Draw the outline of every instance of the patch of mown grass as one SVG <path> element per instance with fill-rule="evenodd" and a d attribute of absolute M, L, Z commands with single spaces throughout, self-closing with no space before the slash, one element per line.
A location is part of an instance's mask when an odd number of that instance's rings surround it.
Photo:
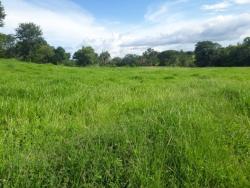
<path fill-rule="evenodd" d="M 250 118 L 249 114 L 250 78 L 250 68 L 215 68 L 211 69 L 181 68 L 75 68 L 47 65 L 39 65 L 19 62 L 14 60 L 0 60 L 0 187 L 248 187 L 250 182 L 250 158 L 249 154 L 250 144 Z M 238 78 L 233 80 L 232 75 Z"/>

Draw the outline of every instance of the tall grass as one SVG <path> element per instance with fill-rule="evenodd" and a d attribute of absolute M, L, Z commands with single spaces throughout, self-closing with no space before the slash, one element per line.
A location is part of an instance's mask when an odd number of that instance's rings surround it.
<path fill-rule="evenodd" d="M 0 187 L 249 187 L 250 181 L 250 68 L 210 68 L 206 69 L 164 68 L 71 68 L 48 65 L 38 65 L 18 62 L 14 60 L 0 60 Z"/>

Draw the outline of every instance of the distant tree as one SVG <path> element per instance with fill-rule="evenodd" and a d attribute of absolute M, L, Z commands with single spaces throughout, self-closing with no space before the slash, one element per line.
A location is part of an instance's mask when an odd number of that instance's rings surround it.
<path fill-rule="evenodd" d="M 159 53 L 158 57 L 160 62 L 159 65 L 162 66 L 178 66 L 191 67 L 195 66 L 194 63 L 194 53 L 192 52 L 188 52 L 172 50 L 166 50 L 168 51 L 164 51 L 160 53 Z"/>
<path fill-rule="evenodd" d="M 118 57 L 116 57 L 112 59 L 110 63 L 112 66 L 122 66 L 122 58 Z"/>
<path fill-rule="evenodd" d="M 15 37 L 12 35 L 8 35 L 0 33 L 0 57 L 4 58 L 8 58 L 15 57 Z"/>
<path fill-rule="evenodd" d="M 40 48 L 41 45 L 45 45 L 46 43 L 42 36 L 42 32 L 41 28 L 33 23 L 23 23 L 19 25 L 19 26 L 16 30 L 17 45 L 17 49 L 18 55 L 21 59 L 25 60 L 32 61 L 32 57 L 33 57 L 36 50 Z"/>
<path fill-rule="evenodd" d="M 186 67 L 193 67 L 195 66 L 194 62 L 195 64 L 195 57 L 193 52 L 189 51 L 188 52 L 180 51 L 178 54 L 178 62 L 177 66 Z"/>
<path fill-rule="evenodd" d="M 55 55 L 54 48 L 48 45 L 44 45 L 46 44 L 42 45 L 35 51 L 33 59 L 34 62 L 44 64 L 53 62 L 52 61 L 52 59 L 54 56 Z"/>
<path fill-rule="evenodd" d="M 231 60 L 233 58 L 234 58 L 233 65 L 236 66 L 250 66 L 250 38 L 246 38 L 246 40 L 245 38 L 242 44 L 238 44 L 238 45 L 234 47 L 234 51 L 232 52 L 231 50 L 230 55 Z"/>
<path fill-rule="evenodd" d="M 4 23 L 3 20 L 4 20 L 6 15 L 5 12 L 4 8 L 0 0 L 0 27 L 3 27 Z"/>
<path fill-rule="evenodd" d="M 166 50 L 168 51 L 164 51 L 160 53 L 159 53 L 158 57 L 160 62 L 159 65 L 162 66 L 176 66 L 176 64 L 178 64 L 177 60 L 178 61 L 177 57 L 178 55 L 178 51 L 172 50 Z"/>
<path fill-rule="evenodd" d="M 77 62 L 75 63 L 79 66 L 84 66 L 96 64 L 97 62 L 98 55 L 97 55 L 92 47 L 82 47 L 83 48 L 79 50 L 73 55 L 73 59 Z"/>
<path fill-rule="evenodd" d="M 1 33 L 0 36 L 0 56 L 1 58 L 5 57 L 5 47 L 6 37 L 7 35 Z"/>
<path fill-rule="evenodd" d="M 196 62 L 195 60 L 196 65 L 200 67 L 211 66 L 216 66 L 219 56 L 218 51 L 221 47 L 221 45 L 220 44 L 209 41 L 205 41 L 201 42 L 198 42 L 196 45 L 195 50 Z"/>
<path fill-rule="evenodd" d="M 107 50 L 106 52 L 102 52 L 99 56 L 99 59 L 100 65 L 105 66 L 103 65 L 108 65 L 110 61 L 111 56 L 109 52 Z"/>
<path fill-rule="evenodd" d="M 159 65 L 158 51 L 157 53 L 154 49 L 150 48 L 148 49 L 146 49 L 148 50 L 144 52 L 142 56 L 142 65 L 149 66 L 154 66 Z"/>
<path fill-rule="evenodd" d="M 64 63 L 64 62 L 69 60 L 70 58 L 70 53 L 66 53 L 65 49 L 61 47 L 59 47 L 54 50 L 54 55 L 52 59 L 52 62 L 55 64 L 60 64 Z"/>
<path fill-rule="evenodd" d="M 243 45 L 248 46 L 250 47 L 250 37 L 246 37 L 243 41 Z"/>
<path fill-rule="evenodd" d="M 76 62 L 74 60 L 68 59 L 70 60 L 63 61 L 63 65 L 66 66 L 72 67 L 76 66 Z"/>
<path fill-rule="evenodd" d="M 121 62 L 121 66 L 136 66 L 140 64 L 140 56 L 133 54 L 129 54 L 127 55 L 123 58 Z"/>
<path fill-rule="evenodd" d="M 238 50 L 239 52 L 238 46 L 234 46 L 230 45 L 230 46 L 223 48 L 222 47 L 219 51 L 219 57 L 220 57 L 218 61 L 217 66 L 225 66 L 229 67 L 232 66 L 236 66 L 236 65 L 239 60 L 239 55 Z"/>

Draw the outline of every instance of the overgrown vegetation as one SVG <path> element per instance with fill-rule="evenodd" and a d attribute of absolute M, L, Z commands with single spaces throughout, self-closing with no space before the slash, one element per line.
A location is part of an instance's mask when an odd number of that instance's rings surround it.
<path fill-rule="evenodd" d="M 28 64 L 12 60 L 0 60 L 0 187 L 247 187 L 250 183 L 250 158 L 249 154 L 250 142 L 250 68 L 212 68 L 208 69 L 162 68 L 88 68 L 84 69 L 70 68 L 60 66 Z"/>

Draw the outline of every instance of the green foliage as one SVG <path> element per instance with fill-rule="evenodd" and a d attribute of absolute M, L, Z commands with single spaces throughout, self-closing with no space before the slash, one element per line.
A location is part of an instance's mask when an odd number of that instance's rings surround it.
<path fill-rule="evenodd" d="M 8 35 L 0 33 L 0 57 L 3 58 L 7 58 L 14 57 L 16 52 L 15 45 L 15 37 L 12 35 Z"/>
<path fill-rule="evenodd" d="M 17 47 L 17 55 L 22 59 L 28 61 L 32 61 L 34 56 L 36 56 L 35 53 L 42 45 L 46 45 L 46 41 L 43 39 L 42 34 L 41 28 L 33 23 L 23 23 L 19 25 L 20 26 L 16 29 Z"/>
<path fill-rule="evenodd" d="M 246 46 L 250 47 L 250 37 L 246 37 L 243 42 L 243 45 Z"/>
<path fill-rule="evenodd" d="M 103 68 L 89 67 L 82 69 L 48 65 L 27 64 L 12 60 L 0 60 L 0 187 L 154 187 L 248 187 L 250 183 L 250 159 L 249 155 L 250 141 L 250 68 L 206 68 L 202 69 L 170 68 Z"/>
<path fill-rule="evenodd" d="M 148 50 L 144 52 L 142 56 L 142 61 L 143 59 L 142 65 L 149 66 L 155 66 L 159 65 L 158 51 L 157 53 L 154 49 L 148 48 L 150 49 L 146 49 Z"/>
<path fill-rule="evenodd" d="M 1 1 L 0 2 L 0 27 L 3 27 L 4 23 L 3 20 L 4 20 L 6 16 L 4 8 Z"/>
<path fill-rule="evenodd" d="M 222 48 L 219 44 L 208 41 L 202 42 L 197 43 L 195 51 L 196 59 L 196 65 L 201 67 L 208 66 L 250 66 L 250 40 L 248 36 L 247 38 L 245 38 L 242 44 L 239 44 L 235 46 L 230 46 Z"/>
<path fill-rule="evenodd" d="M 92 47 L 81 47 L 83 48 L 79 50 L 73 55 L 73 59 L 76 60 L 76 64 L 79 66 L 83 66 L 92 65 L 96 64 L 98 60 L 98 56 L 97 55 Z"/>
<path fill-rule="evenodd" d="M 29 42 L 31 43 L 41 39 L 42 37 L 42 32 L 41 28 L 33 23 L 21 23 L 17 29 L 16 30 L 16 38 L 21 42 Z"/>
<path fill-rule="evenodd" d="M 70 57 L 70 53 L 67 53 L 64 48 L 60 47 L 56 48 L 54 51 L 54 55 L 52 59 L 52 62 L 55 64 L 62 64 L 67 61 L 69 61 Z"/>
<path fill-rule="evenodd" d="M 141 60 L 140 56 L 133 54 L 129 54 L 125 56 L 122 60 L 120 65 L 117 66 L 135 66 L 139 65 Z"/>
<path fill-rule="evenodd" d="M 163 66 L 179 66 L 190 67 L 194 66 L 194 56 L 192 52 L 187 52 L 171 50 L 167 50 L 167 51 L 160 52 L 158 56 L 160 64 L 158 65 Z"/>
<path fill-rule="evenodd" d="M 195 49 L 196 65 L 200 67 L 210 66 L 214 66 L 214 65 L 216 61 L 219 56 L 219 50 L 221 47 L 218 43 L 214 43 L 210 41 L 205 41 L 201 42 L 198 42 L 196 45 Z"/>
<path fill-rule="evenodd" d="M 122 66 L 122 58 L 118 57 L 113 58 L 110 62 L 111 66 Z"/>
<path fill-rule="evenodd" d="M 110 65 L 110 61 L 111 57 L 110 53 L 107 51 L 106 52 L 102 52 L 99 56 L 99 63 L 101 66 Z"/>
<path fill-rule="evenodd" d="M 34 62 L 39 63 L 45 64 L 47 63 L 51 63 L 53 61 L 53 57 L 55 56 L 54 48 L 49 46 L 50 45 L 42 45 L 35 51 L 34 56 L 33 58 L 32 58 Z"/>

